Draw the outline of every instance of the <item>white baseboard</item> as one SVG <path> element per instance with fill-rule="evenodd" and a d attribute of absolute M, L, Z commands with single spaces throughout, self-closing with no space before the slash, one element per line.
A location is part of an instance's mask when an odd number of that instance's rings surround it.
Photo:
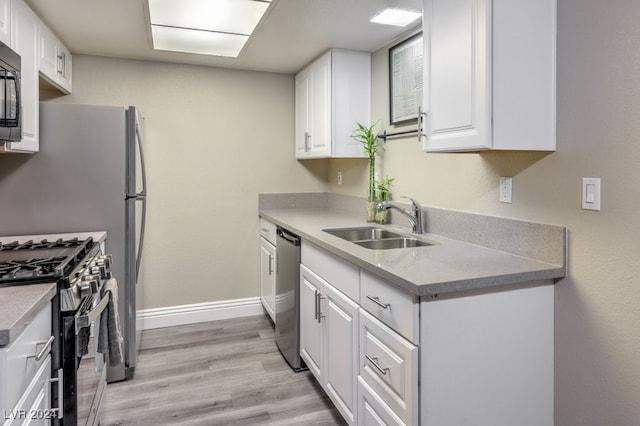
<path fill-rule="evenodd" d="M 263 308 L 259 297 L 253 297 L 251 298 L 237 299 L 222 301 L 193 304 L 141 310 L 137 311 L 138 322 L 143 330 L 167 327 L 188 324 L 259 315 L 263 315 L 265 312 Z"/>

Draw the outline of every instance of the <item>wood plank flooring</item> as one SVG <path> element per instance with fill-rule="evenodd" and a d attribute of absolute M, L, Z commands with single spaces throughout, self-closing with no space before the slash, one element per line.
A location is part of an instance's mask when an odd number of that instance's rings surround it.
<path fill-rule="evenodd" d="M 273 325 L 265 315 L 144 331 L 134 379 L 107 385 L 106 425 L 345 425 L 343 420 L 309 371 L 294 373 L 281 356 L 275 344 Z"/>

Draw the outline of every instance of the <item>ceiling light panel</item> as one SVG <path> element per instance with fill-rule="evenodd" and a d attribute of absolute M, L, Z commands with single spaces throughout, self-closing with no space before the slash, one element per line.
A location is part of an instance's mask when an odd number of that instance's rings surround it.
<path fill-rule="evenodd" d="M 152 25 L 152 32 L 154 49 L 161 50 L 231 57 L 237 57 L 248 39 L 249 35 L 242 35 L 178 28 L 160 26 Z"/>
<path fill-rule="evenodd" d="M 422 16 L 422 13 L 418 12 L 399 9 L 394 9 L 388 8 L 383 11 L 370 20 L 370 22 L 382 24 L 387 25 L 403 27 L 408 25 L 416 20 Z"/>
<path fill-rule="evenodd" d="M 236 34 L 250 35 L 256 27 L 269 5 L 271 1 L 257 0 L 149 0 L 149 8 L 151 24 L 156 25 L 213 31 Z"/>

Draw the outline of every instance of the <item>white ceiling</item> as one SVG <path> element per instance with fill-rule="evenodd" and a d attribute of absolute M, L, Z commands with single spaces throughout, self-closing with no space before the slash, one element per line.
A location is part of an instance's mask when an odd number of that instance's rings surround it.
<path fill-rule="evenodd" d="M 158 51 L 152 49 L 150 36 L 147 0 L 25 0 L 51 28 L 73 53 L 204 65 L 289 73 L 295 73 L 321 53 L 331 47 L 360 50 L 372 52 L 411 30 L 413 28 L 399 28 L 370 23 L 369 19 L 388 6 L 420 11 L 422 7 L 422 0 L 274 0 L 238 58 L 229 58 Z"/>

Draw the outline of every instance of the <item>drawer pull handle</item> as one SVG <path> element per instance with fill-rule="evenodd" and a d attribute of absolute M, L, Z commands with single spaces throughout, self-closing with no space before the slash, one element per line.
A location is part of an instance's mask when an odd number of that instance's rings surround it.
<path fill-rule="evenodd" d="M 374 358 L 369 356 L 370 355 L 365 355 L 366 358 L 381 374 L 386 375 L 389 370 L 389 368 L 382 368 L 378 363 L 378 358 Z"/>
<path fill-rule="evenodd" d="M 267 233 L 270 231 L 266 228 L 261 228 L 261 232 L 262 231 L 266 233 Z"/>
<path fill-rule="evenodd" d="M 35 358 L 36 362 L 40 361 L 50 350 L 52 344 L 54 340 L 54 336 L 52 336 L 45 342 L 44 342 L 44 346 L 41 349 L 37 354 L 28 355 L 27 358 Z M 41 342 L 37 344 L 39 344 L 43 343 L 43 342 Z"/>
<path fill-rule="evenodd" d="M 383 303 L 379 301 L 379 297 L 373 297 L 368 295 L 365 297 L 384 309 L 386 309 L 390 307 L 390 304 L 386 303 Z"/>

